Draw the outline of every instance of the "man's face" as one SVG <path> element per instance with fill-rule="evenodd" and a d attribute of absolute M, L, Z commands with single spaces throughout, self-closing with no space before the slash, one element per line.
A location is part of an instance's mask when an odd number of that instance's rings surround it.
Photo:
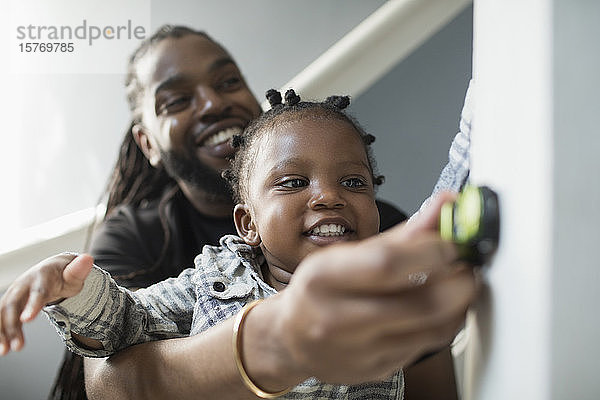
<path fill-rule="evenodd" d="M 348 123 L 329 119 L 317 120 L 305 119 L 283 124 L 260 140 L 258 152 L 249 178 L 247 203 L 260 246 L 272 271 L 279 269 L 292 274 L 300 261 L 310 253 L 320 248 L 337 242 L 362 239 L 377 234 L 379 227 L 379 214 L 376 206 L 372 175 L 363 143 L 355 129 Z"/>
<path fill-rule="evenodd" d="M 187 35 L 180 38 L 168 38 L 154 45 L 136 64 L 137 75 L 144 90 L 141 103 L 141 125 L 137 128 L 141 136 L 142 149 L 152 164 L 157 165 L 160 161 L 172 176 L 193 184 L 206 191 L 210 191 L 213 185 L 219 187 L 223 185 L 220 172 L 229 166 L 229 160 L 235 152 L 230 143 L 231 136 L 239 133 L 261 112 L 260 105 L 247 86 L 237 66 L 229 55 L 215 43 L 199 35 Z"/>

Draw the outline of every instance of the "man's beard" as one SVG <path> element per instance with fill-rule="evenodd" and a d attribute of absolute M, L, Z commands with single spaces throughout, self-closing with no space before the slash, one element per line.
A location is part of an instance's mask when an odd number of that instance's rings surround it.
<path fill-rule="evenodd" d="M 232 197 L 232 192 L 228 183 L 221 177 L 220 173 L 207 165 L 197 158 L 168 152 L 160 150 L 162 164 L 169 175 L 174 179 L 183 181 L 189 185 L 206 193 L 212 201 L 230 201 Z"/>

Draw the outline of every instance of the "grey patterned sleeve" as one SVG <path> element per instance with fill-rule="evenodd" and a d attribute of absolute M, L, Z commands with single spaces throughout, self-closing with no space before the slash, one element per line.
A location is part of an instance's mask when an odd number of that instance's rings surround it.
<path fill-rule="evenodd" d="M 55 305 L 45 307 L 44 311 L 69 349 L 78 354 L 88 357 L 104 357 L 135 344 L 162 339 L 189 336 L 195 298 L 195 292 L 190 280 L 194 270 L 190 269 L 183 271 L 179 277 L 166 280 L 146 288 L 133 292 L 117 285 L 107 272 L 94 266 L 80 293 Z M 83 346 L 72 338 L 71 332 L 100 341 L 104 347 L 100 350 L 94 350 Z"/>
<path fill-rule="evenodd" d="M 449 151 L 448 162 L 442 171 L 434 188 L 432 195 L 442 190 L 459 191 L 468 175 L 470 167 L 470 139 L 473 116 L 473 96 L 474 88 L 473 80 L 471 80 L 466 94 L 459 124 L 459 131 L 455 136 Z"/>

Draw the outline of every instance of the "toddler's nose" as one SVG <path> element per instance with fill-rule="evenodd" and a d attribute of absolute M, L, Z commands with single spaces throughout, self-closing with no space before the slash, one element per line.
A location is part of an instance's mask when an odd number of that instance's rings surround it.
<path fill-rule="evenodd" d="M 346 202 L 343 197 L 339 188 L 335 188 L 329 185 L 325 186 L 322 186 L 315 191 L 309 202 L 309 206 L 313 209 L 326 208 L 342 208 L 346 206 Z"/>

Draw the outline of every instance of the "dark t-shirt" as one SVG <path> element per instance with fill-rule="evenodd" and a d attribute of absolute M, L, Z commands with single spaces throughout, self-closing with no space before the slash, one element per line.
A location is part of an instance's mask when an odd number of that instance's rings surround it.
<path fill-rule="evenodd" d="M 161 207 L 158 199 L 137 208 L 126 206 L 118 207 L 95 233 L 91 244 L 90 253 L 95 259 L 95 263 L 110 272 L 119 283 L 128 287 L 145 287 L 169 277 L 177 276 L 183 269 L 193 266 L 193 260 L 206 244 L 217 245 L 222 235 L 236 233 L 232 217 L 221 218 L 209 217 L 198 212 L 189 202 L 182 193 L 178 192 Z M 406 219 L 406 215 L 388 203 L 378 200 L 377 204 L 380 214 L 381 230 L 387 229 Z M 167 224 L 169 237 L 165 236 L 162 223 Z M 163 249 L 167 241 L 168 245 L 162 259 Z M 159 212 L 162 207 L 163 223 Z"/>

